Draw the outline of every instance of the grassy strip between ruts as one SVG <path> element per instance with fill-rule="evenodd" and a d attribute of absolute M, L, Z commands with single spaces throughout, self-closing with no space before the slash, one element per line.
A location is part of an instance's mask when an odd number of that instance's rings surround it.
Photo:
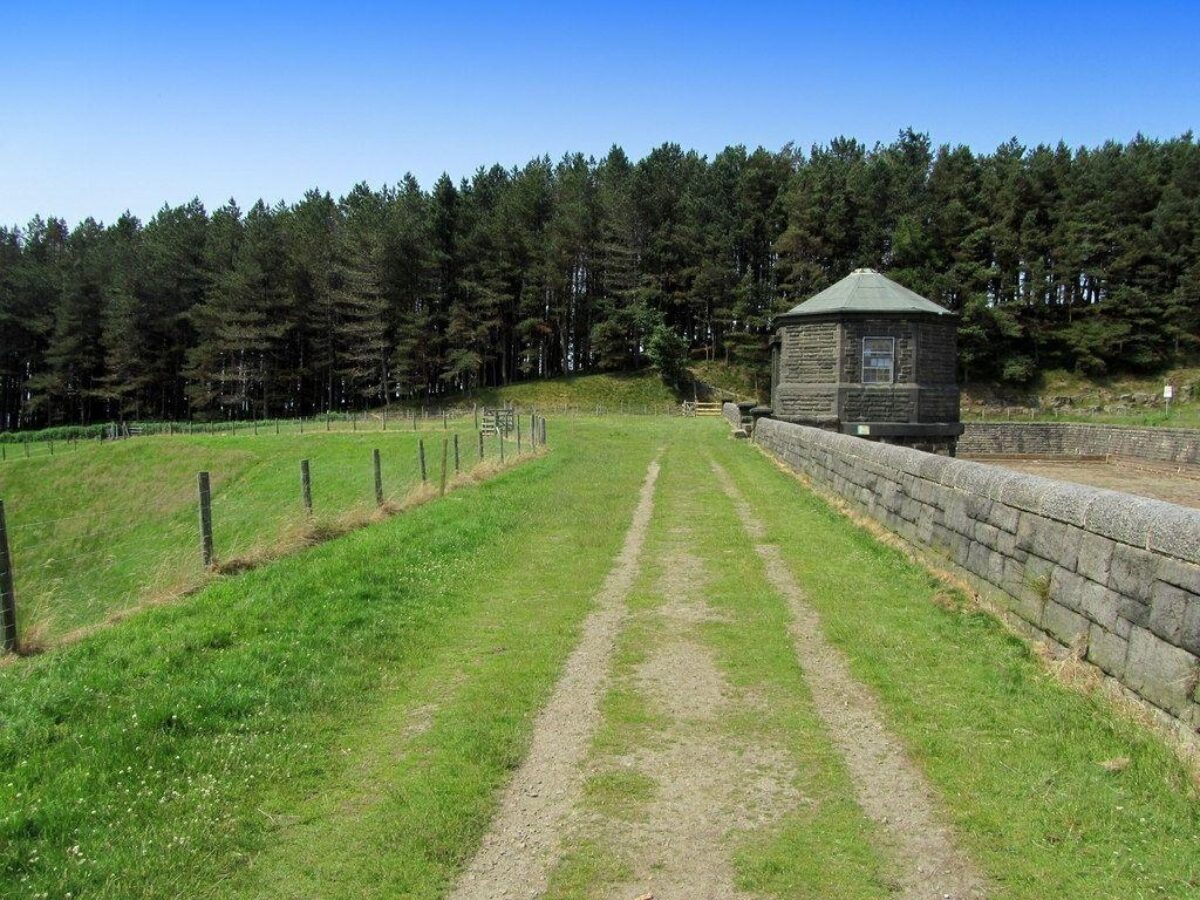
<path fill-rule="evenodd" d="M 657 794 L 673 786 L 658 784 L 653 775 L 679 775 L 671 766 L 658 773 L 650 760 L 682 742 L 692 767 L 725 769 L 699 775 L 714 797 L 701 797 L 702 816 L 715 820 L 726 841 L 709 853 L 726 853 L 737 887 L 770 896 L 874 897 L 887 896 L 887 854 L 878 831 L 856 805 L 845 769 L 817 717 L 788 635 L 788 608 L 765 580 L 763 568 L 725 495 L 710 489 L 709 453 L 725 445 L 723 430 L 704 426 L 673 445 L 663 457 L 658 499 L 639 580 L 630 599 L 631 619 L 619 642 L 613 679 L 603 705 L 603 720 L 594 742 L 584 802 L 588 815 L 557 868 L 550 897 L 565 898 L 622 896 L 616 885 L 639 891 L 653 887 L 656 868 L 712 864 L 710 859 L 633 860 L 644 853 L 636 823 L 676 812 L 653 807 Z M 708 660 L 715 662 L 723 693 L 712 718 L 672 712 L 646 683 L 646 673 L 685 668 L 683 693 L 703 693 Z M 700 648 L 687 660 L 672 655 L 694 643 Z M 659 821 L 648 826 L 670 830 L 672 823 Z M 640 867 L 642 882 L 630 883 Z M 687 710 L 688 698 L 675 697 Z"/>
<path fill-rule="evenodd" d="M 1105 701 L 1069 690 L 1043 671 L 1029 649 L 987 614 L 975 610 L 898 551 L 880 544 L 754 450 L 727 443 L 718 456 L 754 506 L 820 614 L 827 637 L 849 656 L 854 673 L 878 693 L 890 722 L 939 791 L 966 845 L 1004 896 L 1140 897 L 1200 895 L 1200 802 L 1182 764 L 1162 741 L 1112 710 Z M 1127 767 L 1100 764 L 1126 758 Z"/>
<path fill-rule="evenodd" d="M 322 895 L 437 895 L 479 839 L 495 803 L 495 791 L 524 751 L 532 721 L 575 637 L 579 621 L 619 545 L 655 440 L 657 422 L 581 425 L 556 437 L 557 452 L 400 517 L 213 586 L 172 606 L 151 609 L 82 642 L 0 672 L 0 883 L 24 895 L 180 896 L 230 892 Z"/>

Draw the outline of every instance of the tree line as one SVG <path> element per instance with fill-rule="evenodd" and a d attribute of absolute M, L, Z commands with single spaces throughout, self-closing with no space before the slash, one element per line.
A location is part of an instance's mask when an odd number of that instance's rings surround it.
<path fill-rule="evenodd" d="M 70 229 L 62 219 L 36 217 L 25 227 L 0 228 L 0 429 L 125 418 L 198 419 L 283 416 L 362 408 L 524 379 L 642 366 L 656 330 L 661 344 L 682 341 L 693 355 L 763 365 L 770 318 L 861 266 L 872 266 L 962 315 L 960 362 L 964 377 L 1025 383 L 1051 365 L 1097 374 L 1120 370 L 1151 371 L 1194 354 L 1200 332 L 1200 150 L 1191 133 L 1168 140 L 1137 139 L 1090 148 L 1024 147 L 1014 139 L 989 154 L 932 142 L 908 129 L 884 146 L 842 137 L 806 151 L 728 148 L 711 158 L 667 143 L 635 162 L 616 146 L 600 161 L 578 154 L 481 169 L 457 184 L 445 174 L 427 191 L 410 176 L 376 191 L 361 183 L 340 199 L 314 189 L 291 205 L 258 202 L 245 212 L 232 200 L 211 212 L 198 200 L 160 210 L 145 223 L 127 212 L 108 226 L 89 218 Z"/>

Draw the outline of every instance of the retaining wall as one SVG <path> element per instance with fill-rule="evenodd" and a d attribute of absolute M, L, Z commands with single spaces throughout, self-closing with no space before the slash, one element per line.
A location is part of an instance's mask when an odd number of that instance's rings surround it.
<path fill-rule="evenodd" d="M 978 422 L 966 424 L 964 434 L 959 438 L 957 452 L 963 455 L 1060 455 L 1106 457 L 1127 457 L 1166 463 L 1200 465 L 1200 430 L 1164 428 L 1146 428 L 1078 423 L 1056 423 Z"/>
<path fill-rule="evenodd" d="M 1022 474 L 996 466 L 950 458 L 764 418 L 757 423 L 754 438 L 764 449 L 919 547 L 941 554 L 1028 630 L 1078 650 L 1089 661 L 1196 735 L 1200 728 L 1200 511 L 1131 495 Z"/>
<path fill-rule="evenodd" d="M 722 414 L 727 421 L 735 428 L 741 428 L 741 417 L 740 410 L 736 404 L 728 402 L 722 403 Z"/>

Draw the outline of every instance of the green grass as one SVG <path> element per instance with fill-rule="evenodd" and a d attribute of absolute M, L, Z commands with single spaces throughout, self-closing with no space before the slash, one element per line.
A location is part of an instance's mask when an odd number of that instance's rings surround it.
<path fill-rule="evenodd" d="M 749 498 L 858 677 L 877 691 L 886 719 L 939 792 L 958 833 L 1002 897 L 1194 897 L 1200 890 L 1200 803 L 1184 769 L 1160 740 L 1114 713 L 1102 700 L 1070 691 L 1045 674 L 1028 650 L 985 615 L 932 602 L 946 587 L 839 515 L 716 421 L 626 418 L 551 420 L 551 453 L 397 517 L 205 588 L 172 604 L 145 609 L 74 644 L 0 667 L 0 893 L 25 896 L 440 896 L 475 850 L 596 593 L 620 547 L 649 459 L 665 444 L 659 499 L 593 754 L 603 776 L 613 755 L 664 740 L 669 722 L 629 675 L 654 650 L 661 580 L 681 544 L 704 561 L 704 595 L 721 617 L 695 627 L 736 696 L 759 698 L 753 713 L 722 716 L 717 727 L 726 739 L 776 746 L 793 762 L 801 803 L 775 823 L 730 835 L 741 886 L 774 896 L 873 896 L 886 889 L 887 852 L 855 806 L 839 759 L 817 721 L 788 640 L 784 605 L 770 590 L 729 503 L 707 472 L 705 456 L 717 458 Z M 579 896 L 627 879 L 631 871 L 604 834 L 573 843 L 555 878 L 559 896 Z M 660 795 L 648 781 L 621 777 L 593 782 L 589 803 L 633 823 Z M 198 453 L 215 454 L 227 444 L 152 443 L 189 479 Z M 369 495 L 369 469 L 344 474 Z M 1098 763 L 1126 755 L 1132 763 L 1112 773 Z"/>
<path fill-rule="evenodd" d="M 734 363 L 718 361 L 694 361 L 689 364 L 689 368 L 698 379 L 712 386 L 738 395 L 740 399 L 767 399 L 770 392 L 770 377 L 768 368 Z"/>
<path fill-rule="evenodd" d="M 587 826 L 569 841 L 589 849 L 565 854 L 554 873 L 549 896 L 560 899 L 617 896 L 631 874 L 626 823 L 646 820 L 659 787 L 652 777 L 628 766 L 641 750 L 663 750 L 681 739 L 738 747 L 732 769 L 783 759 L 793 773 L 780 789 L 803 802 L 783 806 L 779 820 L 755 829 L 733 828 L 724 851 L 732 857 L 739 889 L 780 897 L 886 897 L 886 853 L 878 846 L 879 834 L 855 804 L 848 776 L 817 717 L 787 630 L 788 612 L 784 600 L 773 592 L 731 504 L 714 484 L 707 458 L 728 448 L 727 428 L 702 424 L 676 434 L 663 456 L 654 514 L 643 554 L 642 570 L 629 600 L 632 615 L 616 647 L 613 679 L 602 705 L 602 720 L 593 743 L 589 766 L 596 770 L 585 788 L 584 805 L 607 825 Z M 691 586 L 713 616 L 687 629 L 688 636 L 708 647 L 735 698 L 715 722 L 675 722 L 640 686 L 637 670 L 663 648 L 662 607 L 679 587 L 670 578 L 687 556 L 705 561 Z M 615 861 L 607 870 L 594 865 L 597 857 Z"/>
<path fill-rule="evenodd" d="M 829 639 L 848 654 L 854 673 L 878 693 L 891 724 L 939 790 L 965 842 L 1003 896 L 1036 898 L 1048 896 L 1103 897 L 1196 896 L 1200 891 L 1200 801 L 1184 767 L 1162 741 L 1113 711 L 1104 700 L 1072 691 L 1045 673 L 1024 643 L 1007 633 L 992 617 L 967 607 L 955 612 L 932 601 L 945 587 L 897 551 L 878 543 L 753 450 L 721 457 L 766 524 L 818 611 Z M 1133 761 L 1125 771 L 1111 774 L 1099 763 L 1125 755 Z"/>
<path fill-rule="evenodd" d="M 1120 375 L 1103 378 L 1093 378 L 1061 370 L 1046 370 L 1027 390 L 987 384 L 973 384 L 963 387 L 963 417 L 967 420 L 1065 421 L 1138 426 L 1200 428 L 1200 367 L 1179 367 L 1154 376 Z M 1161 395 L 1165 383 L 1174 384 L 1175 395 L 1168 415 Z"/>
<path fill-rule="evenodd" d="M 440 421 L 425 424 L 423 430 L 352 431 L 345 422 L 341 431 L 274 434 L 265 428 L 260 434 L 151 436 L 110 443 L 87 442 L 49 456 L 12 459 L 0 467 L 0 499 L 5 500 L 21 630 L 48 642 L 144 601 L 169 596 L 204 581 L 197 521 L 196 472 L 208 470 L 212 478 L 214 543 L 218 561 L 227 561 L 297 541 L 311 531 L 327 531 L 352 517 L 365 515 L 375 507 L 371 450 L 379 448 L 386 499 L 399 502 L 419 480 L 417 436 L 425 438 L 428 470 L 432 477 L 440 464 L 440 443 L 445 434 Z M 299 487 L 299 460 L 311 460 L 314 522 L 304 516 Z M 464 462 L 473 464 L 478 452 L 471 419 L 455 421 Z M 497 452 L 493 438 L 486 452 Z"/>
<path fill-rule="evenodd" d="M 640 372 L 586 375 L 534 380 L 469 393 L 447 401 L 452 403 L 473 402 L 490 405 L 511 403 L 521 408 L 534 408 L 540 410 L 570 409 L 591 412 L 602 406 L 607 413 L 623 411 L 632 413 L 641 412 L 644 406 L 655 413 L 677 408 L 680 399 L 651 369 Z"/>
<path fill-rule="evenodd" d="M 583 425 L 564 431 L 551 454 L 381 524 L 209 587 L 173 605 L 148 610 L 76 644 L 0 670 L 0 882 L 26 895 L 168 896 L 218 894 L 321 896 L 437 896 L 478 841 L 494 807 L 496 791 L 525 750 L 535 711 L 542 704 L 577 633 L 578 624 L 620 545 L 656 435 L 653 421 Z"/>

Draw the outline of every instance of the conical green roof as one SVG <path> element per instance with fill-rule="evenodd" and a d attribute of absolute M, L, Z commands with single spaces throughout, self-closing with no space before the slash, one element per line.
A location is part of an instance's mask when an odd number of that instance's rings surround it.
<path fill-rule="evenodd" d="M 951 311 L 923 297 L 872 269 L 864 268 L 856 270 L 835 284 L 796 306 L 777 318 L 844 313 L 893 313 L 953 315 Z"/>

